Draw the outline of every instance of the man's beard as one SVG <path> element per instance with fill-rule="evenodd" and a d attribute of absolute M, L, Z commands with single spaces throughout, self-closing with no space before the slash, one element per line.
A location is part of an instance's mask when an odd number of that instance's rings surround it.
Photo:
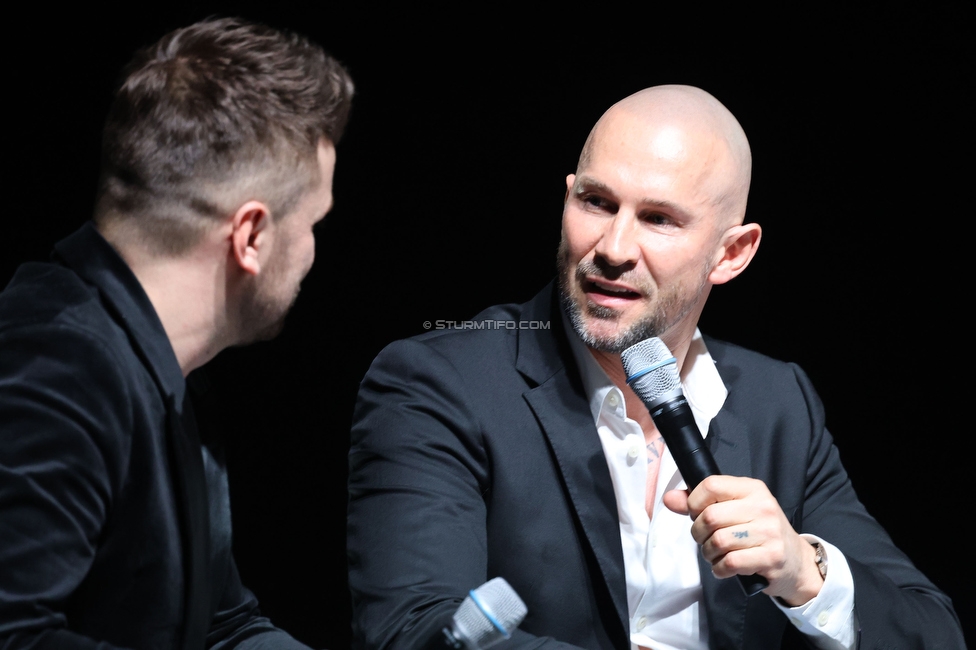
<path fill-rule="evenodd" d="M 239 323 L 240 333 L 238 345 L 271 340 L 277 337 L 283 329 L 286 317 L 297 299 L 298 293 L 297 289 L 288 301 L 273 293 L 277 279 L 276 274 L 273 272 L 261 280 L 254 278 L 253 286 L 246 291 L 239 312 Z"/>
<path fill-rule="evenodd" d="M 706 287 L 707 268 L 703 273 L 699 286 L 692 299 L 682 302 L 680 288 L 672 285 L 656 291 L 648 282 L 636 275 L 628 276 L 627 272 L 617 273 L 586 260 L 581 260 L 574 268 L 570 268 L 568 247 L 561 241 L 558 256 L 558 277 L 560 302 L 578 336 L 589 347 L 596 350 L 616 354 L 647 338 L 660 337 L 689 313 Z M 642 315 L 639 319 L 627 328 L 608 335 L 598 335 L 587 329 L 586 318 L 617 322 L 622 314 L 611 308 L 591 303 L 581 296 L 582 305 L 572 295 L 573 284 L 569 273 L 574 273 L 577 288 L 581 287 L 584 280 L 589 276 L 615 281 L 620 280 L 637 289 L 647 300 L 657 295 L 651 311 Z"/>

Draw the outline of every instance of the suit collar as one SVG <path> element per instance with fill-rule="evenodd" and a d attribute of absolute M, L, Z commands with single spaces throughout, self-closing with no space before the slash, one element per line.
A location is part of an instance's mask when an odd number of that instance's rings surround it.
<path fill-rule="evenodd" d="M 567 371 L 574 376 L 578 375 L 560 315 L 558 292 L 553 281 L 531 300 L 522 306 L 522 320 L 539 324 L 536 329 L 531 328 L 518 330 L 518 346 L 516 362 L 516 369 L 533 385 L 540 385 L 558 373 Z"/>
<path fill-rule="evenodd" d="M 104 239 L 90 221 L 54 246 L 54 259 L 69 267 L 83 279 L 97 289 L 106 308 L 113 317 L 127 332 L 134 348 L 152 374 L 165 399 L 172 397 L 176 405 L 183 405 L 186 384 L 176 356 L 154 307 L 135 275 L 111 245 Z"/>

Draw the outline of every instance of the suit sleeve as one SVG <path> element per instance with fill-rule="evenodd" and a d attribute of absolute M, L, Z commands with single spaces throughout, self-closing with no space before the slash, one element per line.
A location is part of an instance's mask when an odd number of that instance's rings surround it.
<path fill-rule="evenodd" d="M 68 601 L 88 572 L 121 473 L 122 455 L 117 446 L 107 442 L 105 431 L 128 431 L 127 413 L 116 405 L 125 403 L 126 387 L 109 353 L 96 338 L 67 328 L 51 326 L 0 332 L 0 534 L 0 646 L 7 648 L 109 648 L 66 630 Z M 118 400 L 104 400 L 103 395 L 118 395 Z"/>
<path fill-rule="evenodd" d="M 812 533 L 837 546 L 847 559 L 854 581 L 854 604 L 859 626 L 859 648 L 940 648 L 960 650 L 965 648 L 960 624 L 949 598 L 925 577 L 902 551 L 897 548 L 881 525 L 869 514 L 857 497 L 830 435 L 825 429 L 823 407 L 808 378 L 798 367 L 792 366 L 809 412 L 813 439 L 809 454 L 801 533 Z"/>
<path fill-rule="evenodd" d="M 309 650 L 307 646 L 273 625 L 269 619 L 261 615 L 257 600 L 252 593 L 241 584 L 236 565 L 231 561 L 224 591 L 207 638 L 207 647 L 213 650 L 228 650 L 232 648 L 239 650 Z"/>
<path fill-rule="evenodd" d="M 213 619 L 206 640 L 206 647 L 215 650 L 228 650 L 232 648 L 240 650 L 308 650 L 308 647 L 274 626 L 270 620 L 261 614 L 257 600 L 253 593 L 243 586 L 232 552 L 232 533 L 229 488 L 223 455 L 220 451 L 204 447 L 203 456 L 210 510 L 211 538 L 211 562 L 215 576 L 212 586 L 220 589 Z"/>
<path fill-rule="evenodd" d="M 348 523 L 349 577 L 353 608 L 353 635 L 357 648 L 444 648 L 442 632 L 469 591 L 487 582 L 488 549 L 484 493 L 490 489 L 490 469 L 479 425 L 466 405 L 470 402 L 465 378 L 449 361 L 424 343 L 410 340 L 393 344 L 378 355 L 360 387 L 351 434 Z M 516 631 L 512 638 L 497 644 L 497 648 L 573 648 L 566 644 Z"/>

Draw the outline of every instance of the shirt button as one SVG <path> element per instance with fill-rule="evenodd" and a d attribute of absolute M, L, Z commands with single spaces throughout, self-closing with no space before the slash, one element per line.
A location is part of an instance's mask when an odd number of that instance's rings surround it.
<path fill-rule="evenodd" d="M 632 459 L 636 459 L 640 452 L 640 447 L 634 446 L 629 449 L 628 453 L 628 457 Z"/>
<path fill-rule="evenodd" d="M 616 394 L 617 393 L 611 392 L 608 397 L 608 401 L 610 405 L 616 407 L 618 404 L 619 400 Z"/>
<path fill-rule="evenodd" d="M 640 630 L 644 628 L 647 625 L 648 621 L 646 617 L 642 616 L 638 620 L 636 624 L 637 629 Z"/>
<path fill-rule="evenodd" d="M 829 619 L 829 611 L 822 611 L 818 616 L 817 620 L 818 624 L 822 627 L 826 625 Z"/>
<path fill-rule="evenodd" d="M 804 625 L 801 619 L 794 617 L 793 617 L 789 619 L 794 625 L 795 627 L 800 628 Z"/>

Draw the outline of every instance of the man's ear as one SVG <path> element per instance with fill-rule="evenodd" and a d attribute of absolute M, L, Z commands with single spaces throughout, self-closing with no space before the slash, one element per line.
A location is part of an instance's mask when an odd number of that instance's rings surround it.
<path fill-rule="evenodd" d="M 724 234 L 721 245 L 718 251 L 719 258 L 708 277 L 709 282 L 716 285 L 726 283 L 744 271 L 756 253 L 761 237 L 761 227 L 754 223 L 731 226 Z"/>
<path fill-rule="evenodd" d="M 576 175 L 574 174 L 569 174 L 566 178 L 566 191 L 564 197 L 564 204 L 568 201 L 574 184 Z"/>
<path fill-rule="evenodd" d="M 232 218 L 231 245 L 231 253 L 236 264 L 246 273 L 257 275 L 261 269 L 261 254 L 264 248 L 270 247 L 271 241 L 270 226 L 271 218 L 270 211 L 264 203 L 252 200 L 245 203 L 239 207 Z"/>

